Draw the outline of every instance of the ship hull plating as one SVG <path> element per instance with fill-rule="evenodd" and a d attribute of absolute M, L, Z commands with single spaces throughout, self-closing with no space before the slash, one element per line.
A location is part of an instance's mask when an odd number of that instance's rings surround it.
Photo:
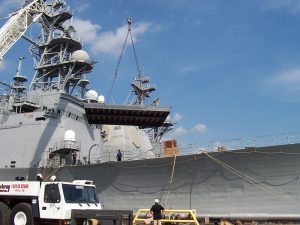
<path fill-rule="evenodd" d="M 234 215 L 241 217 L 275 217 L 279 215 L 292 217 L 300 214 L 297 206 L 300 199 L 299 185 L 300 157 L 300 144 L 278 146 L 209 153 L 209 155 L 203 154 L 163 158 L 143 160 L 116 162 L 109 162 L 91 165 L 61 167 L 56 173 L 58 179 L 66 180 L 81 179 L 95 180 L 102 203 L 106 209 L 131 209 L 135 211 L 139 208 L 149 208 L 155 198 L 161 198 L 161 202 L 168 208 L 187 208 L 196 209 L 199 216 L 203 215 L 229 217 Z M 5 178 L 5 174 L 17 175 L 13 169 L 5 169 L 0 172 L 1 178 Z"/>

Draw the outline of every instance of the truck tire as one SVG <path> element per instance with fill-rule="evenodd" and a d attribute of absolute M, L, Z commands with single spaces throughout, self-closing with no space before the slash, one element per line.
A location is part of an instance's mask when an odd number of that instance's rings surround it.
<path fill-rule="evenodd" d="M 10 225 L 35 225 L 34 219 L 33 218 L 31 205 L 27 203 L 22 203 L 18 204 L 12 209 L 10 217 Z"/>
<path fill-rule="evenodd" d="M 4 202 L 0 202 L 0 224 L 3 225 L 9 225 L 9 220 L 11 212 L 11 210 Z"/>

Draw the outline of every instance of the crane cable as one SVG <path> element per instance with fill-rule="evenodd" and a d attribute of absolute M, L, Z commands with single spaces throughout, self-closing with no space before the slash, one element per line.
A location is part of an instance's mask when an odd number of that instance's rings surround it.
<path fill-rule="evenodd" d="M 133 49 L 135 60 L 136 65 L 139 77 L 141 74 L 141 72 L 140 67 L 138 61 L 138 57 L 137 56 L 135 47 L 133 39 L 131 29 L 130 32 L 130 36 Z"/>
<path fill-rule="evenodd" d="M 295 204 L 299 204 L 297 202 L 281 193 L 277 191 L 275 191 L 271 188 L 266 185 L 261 183 L 253 178 L 246 174 L 241 172 L 225 163 L 210 155 L 206 152 L 201 152 L 209 158 L 216 162 L 218 164 L 219 164 L 226 169 L 246 181 L 252 184 L 258 188 L 270 193 L 274 195 L 276 195 L 280 196 L 283 200 L 294 202 Z"/>
<path fill-rule="evenodd" d="M 124 42 L 123 45 L 120 56 L 119 57 L 116 69 L 115 68 L 114 76 L 111 88 L 110 89 L 108 97 L 109 95 L 108 103 L 111 97 L 112 91 L 115 84 L 119 69 L 122 59 L 124 53 L 128 38 L 128 37 L 130 33 L 131 43 L 132 43 L 135 60 L 135 61 L 137 68 L 139 76 L 141 74 L 139 65 L 138 60 L 134 43 L 131 29 L 132 19 L 131 17 L 128 17 L 127 21 L 128 23 L 128 29 L 126 37 Z"/>
<path fill-rule="evenodd" d="M 175 154 L 173 162 L 172 171 L 169 183 L 168 190 L 164 204 L 164 206 L 167 206 L 168 197 L 170 193 L 171 189 L 171 186 L 173 182 L 174 173 L 175 171 L 176 160 L 176 156 Z"/>
<path fill-rule="evenodd" d="M 112 90 L 114 86 L 117 76 L 119 68 L 121 63 L 122 57 L 124 52 L 128 37 L 129 33 L 129 28 L 123 45 L 121 53 L 118 60 L 117 66 L 114 73 L 114 76 L 111 88 L 110 87 L 109 96 L 108 94 L 109 98 L 108 101 L 109 101 L 111 96 Z"/>

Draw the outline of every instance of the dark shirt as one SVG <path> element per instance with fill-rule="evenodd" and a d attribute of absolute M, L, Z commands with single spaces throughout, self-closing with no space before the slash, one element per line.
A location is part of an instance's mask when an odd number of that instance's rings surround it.
<path fill-rule="evenodd" d="M 120 161 L 121 161 L 122 155 L 121 151 L 120 153 L 119 151 L 117 154 L 117 160 Z"/>
<path fill-rule="evenodd" d="M 162 219 L 161 211 L 165 209 L 160 205 L 158 203 L 154 203 L 156 204 L 152 206 L 150 210 L 152 213 L 153 211 L 153 219 L 157 220 Z"/>

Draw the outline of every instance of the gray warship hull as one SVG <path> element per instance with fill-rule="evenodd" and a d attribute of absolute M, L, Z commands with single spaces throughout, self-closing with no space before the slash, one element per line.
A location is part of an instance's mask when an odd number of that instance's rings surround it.
<path fill-rule="evenodd" d="M 182 156 L 119 162 L 109 162 L 91 165 L 71 166 L 63 167 L 55 171 L 48 171 L 56 174 L 60 180 L 90 179 L 95 181 L 100 198 L 106 209 L 131 209 L 136 211 L 140 208 L 149 208 L 155 198 L 160 198 L 162 203 L 168 208 L 187 209 L 196 209 L 198 216 L 202 217 L 206 216 L 222 218 L 247 218 L 266 219 L 275 218 L 294 219 L 299 218 L 298 202 L 300 201 L 299 183 L 300 163 L 300 144 L 291 144 L 276 146 L 244 149 L 232 151 L 213 152 Z M 30 177 L 34 178 L 35 169 L 27 170 L 1 169 L 0 174 L 0 180 L 18 175 L 27 175 L 26 172 L 31 172 Z M 22 174 L 16 173 L 25 172 Z"/>

